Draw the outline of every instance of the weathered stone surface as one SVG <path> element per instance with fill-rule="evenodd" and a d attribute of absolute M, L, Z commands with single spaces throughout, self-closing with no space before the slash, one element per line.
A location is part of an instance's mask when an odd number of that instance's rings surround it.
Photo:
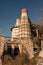
<path fill-rule="evenodd" d="M 43 65 L 43 58 L 39 58 L 37 61 L 37 65 Z"/>

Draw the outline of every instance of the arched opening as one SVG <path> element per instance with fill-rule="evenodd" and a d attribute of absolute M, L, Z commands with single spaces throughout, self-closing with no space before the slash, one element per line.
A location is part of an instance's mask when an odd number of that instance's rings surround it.
<path fill-rule="evenodd" d="M 7 49 L 7 54 L 11 55 L 11 53 L 12 49 L 11 46 L 8 46 Z"/>
<path fill-rule="evenodd" d="M 6 55 L 11 55 L 11 50 L 12 50 L 11 46 L 7 46 L 7 49 L 5 48 L 4 47 L 3 56 Z"/>
<path fill-rule="evenodd" d="M 14 58 L 15 57 L 19 54 L 19 47 L 17 46 L 13 48 L 11 46 L 7 46 L 7 51 L 5 48 L 3 52 L 3 57 L 5 55 L 9 55 Z"/>
<path fill-rule="evenodd" d="M 11 50 L 11 55 L 12 57 L 16 57 L 19 53 L 19 49 L 20 48 L 16 47 L 15 48 Z"/>
<path fill-rule="evenodd" d="M 16 47 L 15 46 L 14 53 L 15 56 L 19 54 L 19 49 L 20 48 Z"/>

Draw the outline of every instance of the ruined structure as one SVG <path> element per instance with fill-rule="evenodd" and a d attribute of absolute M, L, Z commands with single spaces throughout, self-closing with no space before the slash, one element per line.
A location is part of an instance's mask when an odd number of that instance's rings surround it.
<path fill-rule="evenodd" d="M 27 9 L 22 9 L 21 13 L 21 17 L 17 19 L 16 18 L 16 22 L 15 27 L 14 25 L 11 29 L 12 35 L 11 33 L 11 38 L 9 37 L 4 36 L 0 36 L 0 59 L 3 54 L 3 51 L 7 51 L 7 50 L 12 48 L 11 54 L 14 55 L 14 50 L 15 48 L 19 50 L 17 51 L 21 54 L 22 53 L 28 54 L 28 56 L 30 59 L 33 58 L 36 53 L 39 53 L 39 56 L 42 57 L 43 57 L 43 26 L 37 25 L 32 23 L 30 19 L 28 17 L 28 13 Z M 41 49 L 42 47 L 42 52 L 41 52 L 40 53 Z M 42 55 L 40 54 L 42 53 Z M 38 41 L 37 42 L 37 40 L 38 40 Z"/>
<path fill-rule="evenodd" d="M 29 57 L 33 57 L 35 55 L 33 54 L 33 41 L 32 41 L 31 28 L 30 28 L 31 22 L 30 22 L 30 19 L 28 18 L 28 11 L 26 9 L 22 9 L 22 11 L 21 11 L 21 18 L 16 20 L 16 24 L 15 27 L 12 28 L 11 30 L 12 30 L 12 38 L 11 38 L 11 41 L 15 40 L 13 38 L 18 38 L 19 39 L 19 44 L 18 46 L 20 51 L 20 54 L 22 52 L 22 45 L 25 48 L 23 49 L 24 51 L 27 51 L 29 55 Z M 24 49 L 25 49 L 25 50 Z"/>

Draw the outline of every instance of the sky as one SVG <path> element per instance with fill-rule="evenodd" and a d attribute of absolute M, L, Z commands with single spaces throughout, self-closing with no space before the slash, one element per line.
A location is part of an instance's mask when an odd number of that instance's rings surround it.
<path fill-rule="evenodd" d="M 32 22 L 38 24 L 39 20 L 40 22 L 41 16 L 43 20 L 43 0 L 0 0 L 0 35 L 8 36 L 11 37 L 11 30 L 10 29 L 15 25 L 16 21 L 16 19 L 21 17 L 21 9 L 26 8 L 28 11 L 28 16 L 31 20 Z"/>

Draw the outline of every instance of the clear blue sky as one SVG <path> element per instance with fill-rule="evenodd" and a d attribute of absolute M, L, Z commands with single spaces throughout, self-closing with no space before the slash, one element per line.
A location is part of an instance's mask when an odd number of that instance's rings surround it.
<path fill-rule="evenodd" d="M 21 9 L 23 8 L 27 8 L 28 10 L 28 15 L 32 22 L 37 23 L 40 18 L 43 14 L 43 0 L 0 0 L 0 35 L 11 36 L 11 33 L 10 28 L 15 25 L 15 23 L 16 19 L 20 17 L 21 13 Z"/>

